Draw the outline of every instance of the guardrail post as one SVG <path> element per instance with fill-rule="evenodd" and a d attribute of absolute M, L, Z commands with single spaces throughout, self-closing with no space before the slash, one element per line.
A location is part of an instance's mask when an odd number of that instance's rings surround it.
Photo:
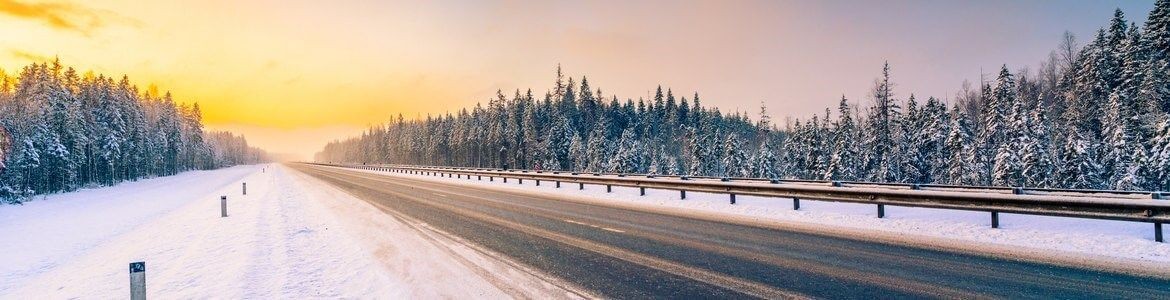
<path fill-rule="evenodd" d="M 145 262 L 133 262 L 129 264 L 130 294 L 130 300 L 145 300 Z"/>
<path fill-rule="evenodd" d="M 1160 222 L 1156 222 L 1154 223 L 1155 229 L 1155 241 L 1158 242 L 1164 242 L 1163 237 L 1162 223 Z"/>
<path fill-rule="evenodd" d="M 793 198 L 793 210 L 799 210 L 800 206 L 800 199 L 798 198 Z"/>
<path fill-rule="evenodd" d="M 639 187 L 640 191 L 640 196 L 645 196 L 646 192 L 645 187 Z"/>
<path fill-rule="evenodd" d="M 221 199 L 221 217 L 226 217 L 228 216 L 227 211 L 227 196 L 221 196 L 220 201 Z"/>
<path fill-rule="evenodd" d="M 680 199 L 686 199 L 686 191 L 684 190 L 680 190 Z"/>
<path fill-rule="evenodd" d="M 736 204 L 736 194 L 733 193 L 728 195 L 730 195 L 730 204 Z"/>
<path fill-rule="evenodd" d="M 877 217 L 879 218 L 883 218 L 885 214 L 884 205 L 885 204 L 878 204 L 877 207 Z"/>
<path fill-rule="evenodd" d="M 992 228 L 999 228 L 999 217 L 998 212 L 992 211 L 994 212 L 991 212 L 992 223 L 991 224 Z"/>
<path fill-rule="evenodd" d="M 1159 222 L 1154 222 L 1155 230 L 1155 242 L 1164 242 L 1163 235 L 1163 229 L 1162 227 L 1163 223 Z M 1161 192 L 1151 192 L 1151 198 L 1157 200 L 1165 199 L 1165 195 Z"/>

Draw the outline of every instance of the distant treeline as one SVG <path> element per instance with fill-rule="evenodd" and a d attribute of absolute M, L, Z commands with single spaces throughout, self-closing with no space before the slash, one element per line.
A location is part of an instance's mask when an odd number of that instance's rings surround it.
<path fill-rule="evenodd" d="M 232 165 L 258 163 L 266 158 L 261 150 L 249 146 L 244 138 L 227 132 L 204 133 L 199 105 L 175 104 L 170 93 L 161 95 L 153 91 L 141 92 L 124 76 L 119 80 L 92 73 L 82 75 L 55 62 L 27 65 L 16 78 L 0 72 L 0 124 L 8 133 L 10 146 L 6 157 L 0 157 L 0 202 L 18 202 L 31 195 L 75 190 L 82 187 L 110 185 L 123 181 L 156 176 L 172 175 L 186 170 L 219 168 Z"/>
<path fill-rule="evenodd" d="M 1143 27 L 1127 21 L 1118 9 L 1108 28 L 1101 29 L 1090 43 L 1080 47 L 1071 33 L 1034 71 L 1026 68 L 1013 72 L 1004 66 L 992 80 L 966 85 L 949 105 L 935 98 L 897 97 L 887 64 L 868 97 L 871 105 L 861 108 L 842 97 L 834 117 L 827 108 L 824 115 L 790 123 L 780 130 L 771 123 L 764 108 L 754 124 L 742 113 L 727 114 L 700 105 L 697 93 L 689 100 L 659 88 L 653 100 L 606 98 L 583 78 L 578 86 L 571 78 L 566 85 L 558 66 L 555 87 L 540 99 L 517 90 L 510 98 L 501 93 L 486 105 L 414 121 L 399 118 L 372 128 L 359 137 L 328 144 L 315 159 L 328 162 L 413 164 L 701 175 L 1011 186 L 1170 191 L 1170 0 L 1158 0 Z"/>

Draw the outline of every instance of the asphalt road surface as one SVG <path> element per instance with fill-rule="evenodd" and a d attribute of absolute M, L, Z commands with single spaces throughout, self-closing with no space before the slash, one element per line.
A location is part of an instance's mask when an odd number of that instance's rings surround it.
<path fill-rule="evenodd" d="M 449 184 L 322 166 L 295 164 L 291 167 L 333 185 L 393 213 L 402 214 L 505 256 L 605 298 L 866 298 L 1170 298 L 1170 279 L 1161 279 L 972 255 L 726 222 L 716 222 L 654 212 L 632 210 L 542 196 Z"/>

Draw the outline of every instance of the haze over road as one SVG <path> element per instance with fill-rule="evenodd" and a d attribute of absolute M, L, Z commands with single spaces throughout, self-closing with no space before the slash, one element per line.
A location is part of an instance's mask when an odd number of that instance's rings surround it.
<path fill-rule="evenodd" d="M 576 202 L 567 199 L 434 182 L 332 167 L 295 164 L 291 167 L 344 190 L 392 214 L 413 219 L 506 256 L 514 260 L 606 298 L 711 298 L 751 297 L 770 298 L 793 297 L 839 298 L 943 298 L 970 297 L 1155 298 L 1170 297 L 1170 280 L 1010 260 L 738 224 Z"/>

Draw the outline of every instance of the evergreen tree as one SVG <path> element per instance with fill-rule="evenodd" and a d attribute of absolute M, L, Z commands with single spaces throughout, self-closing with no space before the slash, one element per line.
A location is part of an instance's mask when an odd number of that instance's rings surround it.
<path fill-rule="evenodd" d="M 607 172 L 626 173 L 637 172 L 641 170 L 646 161 L 645 151 L 635 135 L 633 128 L 626 128 L 622 133 L 618 141 L 617 149 L 610 158 L 608 164 Z"/>
<path fill-rule="evenodd" d="M 961 185 L 972 185 L 979 184 L 981 181 L 977 174 L 982 171 L 975 163 L 977 156 L 976 154 L 977 148 L 973 146 L 974 142 L 973 137 L 973 130 L 966 112 L 956 104 L 952 110 L 953 119 L 945 143 L 944 152 L 948 154 L 947 173 L 947 183 Z"/>
<path fill-rule="evenodd" d="M 778 159 L 771 146 L 768 140 L 766 138 L 761 142 L 757 151 L 753 157 L 752 168 L 753 171 L 751 176 L 758 178 L 763 178 L 776 179 L 780 178 L 780 173 L 777 168 L 778 164 Z"/>
<path fill-rule="evenodd" d="M 859 162 L 860 154 L 860 149 L 856 146 L 859 140 L 857 127 L 853 118 L 853 114 L 846 98 L 842 96 L 838 109 L 839 115 L 835 126 L 834 139 L 832 147 L 832 153 L 824 177 L 831 180 L 856 180 L 858 175 L 856 172 L 861 168 Z"/>
<path fill-rule="evenodd" d="M 751 173 L 751 167 L 748 163 L 746 155 L 742 148 L 744 144 L 737 134 L 732 133 L 727 135 L 722 144 L 723 158 L 722 164 L 724 167 L 724 176 L 731 177 L 748 177 Z"/>

